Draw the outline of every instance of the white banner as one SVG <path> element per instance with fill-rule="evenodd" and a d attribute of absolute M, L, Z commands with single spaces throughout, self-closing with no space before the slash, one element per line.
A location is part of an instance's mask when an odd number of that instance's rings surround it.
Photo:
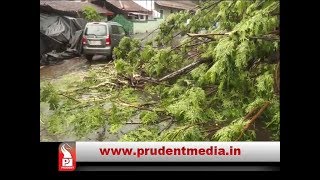
<path fill-rule="evenodd" d="M 76 142 L 76 156 L 77 162 L 130 162 L 134 161 L 141 162 L 146 162 L 150 161 L 157 162 L 280 162 L 280 142 Z"/>

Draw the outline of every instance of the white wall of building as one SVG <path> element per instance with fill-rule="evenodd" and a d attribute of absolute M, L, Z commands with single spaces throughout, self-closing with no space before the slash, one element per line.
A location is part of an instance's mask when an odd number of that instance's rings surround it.
<path fill-rule="evenodd" d="M 133 0 L 134 2 L 138 4 L 142 7 L 150 11 L 152 11 L 154 7 L 154 0 Z"/>
<path fill-rule="evenodd" d="M 149 19 L 158 18 L 160 17 L 160 13 L 155 9 L 155 4 L 154 0 L 132 0 L 136 3 L 142 7 L 148 10 L 153 12 L 152 17 L 149 17 Z"/>

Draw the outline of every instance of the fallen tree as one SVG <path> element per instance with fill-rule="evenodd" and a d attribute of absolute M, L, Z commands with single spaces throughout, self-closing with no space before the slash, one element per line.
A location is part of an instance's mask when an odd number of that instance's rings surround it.
<path fill-rule="evenodd" d="M 110 78 L 99 81 L 100 77 L 106 77 L 102 72 L 99 77 L 92 72 L 92 76 L 82 83 L 84 87 L 77 89 L 78 97 L 87 90 L 109 95 L 107 99 L 101 98 L 89 103 L 94 105 L 98 110 L 90 109 L 96 126 L 89 126 L 86 120 L 87 116 L 83 117 L 72 115 L 67 118 L 75 124 L 81 123 L 81 128 L 91 127 L 97 128 L 102 126 L 106 123 L 110 125 L 109 132 L 116 133 L 122 125 L 130 124 L 139 125 L 139 129 L 134 129 L 121 137 L 120 141 L 229 141 L 280 140 L 280 123 L 279 100 L 280 93 L 279 20 L 279 0 L 261 1 L 251 1 L 237 0 L 235 1 L 209 1 L 201 4 L 195 14 L 188 12 L 179 12 L 169 16 L 160 26 L 158 35 L 143 47 L 140 40 L 124 37 L 114 51 L 116 58 L 114 62 L 116 73 Z M 62 96 L 46 95 L 44 99 L 62 108 L 63 112 L 57 115 L 55 124 L 61 126 L 60 117 L 65 116 L 63 106 L 54 99 Z M 266 129 L 271 135 L 267 140 L 256 136 L 256 121 L 263 125 L 259 129 Z M 72 97 L 68 94 L 66 106 L 72 105 L 76 107 L 83 106 L 87 108 L 87 104 L 76 104 L 79 98 Z M 100 109 L 107 100 L 113 105 L 106 111 Z M 175 38 L 180 35 L 181 41 L 178 45 L 174 43 Z M 133 117 L 138 118 L 139 121 L 128 121 Z M 161 128 L 157 125 L 165 123 Z M 105 121 L 100 119 L 102 114 Z M 108 72 L 109 68 L 103 71 Z M 81 135 L 82 130 L 78 130 Z"/>
<path fill-rule="evenodd" d="M 159 103 L 152 108 L 161 108 L 165 109 L 166 114 L 171 116 L 177 128 L 162 130 L 159 138 L 149 137 L 150 139 L 145 137 L 138 140 L 166 140 L 170 141 L 199 140 L 255 140 L 255 134 L 247 130 L 255 121 L 258 116 L 274 135 L 272 139 L 278 139 L 279 129 L 278 119 L 279 107 L 279 69 L 276 64 L 280 59 L 274 60 L 273 54 L 277 54 L 279 45 L 279 18 L 276 14 L 279 10 L 279 1 L 239 1 L 227 1 L 207 2 L 201 5 L 196 14 L 192 15 L 188 12 L 181 12 L 167 18 L 165 22 L 160 25 L 159 33 L 154 42 L 149 42 L 140 52 L 140 42 L 134 39 L 123 39 L 114 51 L 117 57 L 115 64 L 119 77 L 124 77 L 132 87 L 137 88 L 148 93 L 156 93 L 161 99 Z M 249 122 L 243 120 L 244 115 L 256 112 L 256 108 L 264 106 Z M 171 46 L 176 35 L 186 35 L 178 46 Z M 124 140 L 130 140 L 130 136 L 139 136 L 138 131 L 127 135 Z M 205 126 L 208 122 L 221 125 L 212 127 Z M 219 26 L 214 28 L 212 22 L 219 22 Z M 262 112 L 267 115 L 261 117 Z M 149 131 L 147 127 L 143 132 Z M 267 101 L 268 105 L 262 106 Z M 271 106 L 267 110 L 266 106 Z"/>
<path fill-rule="evenodd" d="M 141 87 L 141 84 L 143 84 L 147 82 L 158 84 L 161 82 L 170 80 L 171 79 L 176 78 L 180 76 L 189 72 L 197 67 L 203 63 L 208 62 L 212 59 L 204 58 L 203 59 L 197 60 L 189 64 L 184 67 L 166 75 L 164 77 L 157 79 L 156 79 L 152 77 L 145 77 L 138 75 L 132 77 L 134 78 L 125 78 L 131 82 L 128 83 L 134 85 L 132 86 L 137 86 Z"/>

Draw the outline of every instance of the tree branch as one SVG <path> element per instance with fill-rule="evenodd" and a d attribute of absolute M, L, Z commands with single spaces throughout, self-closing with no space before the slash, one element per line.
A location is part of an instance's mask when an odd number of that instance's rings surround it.
<path fill-rule="evenodd" d="M 80 103 L 82 102 L 76 99 L 61 93 L 59 95 L 63 96 L 71 100 L 76 101 L 76 102 Z"/>
<path fill-rule="evenodd" d="M 184 45 L 188 44 L 189 43 L 193 41 L 191 40 L 189 41 L 188 41 L 177 46 L 173 47 L 170 51 L 170 52 L 183 46 Z"/>
<path fill-rule="evenodd" d="M 250 118 L 258 109 L 258 107 L 256 107 L 248 113 L 244 118 L 246 120 Z"/>
<path fill-rule="evenodd" d="M 184 128 L 180 130 L 176 133 L 172 139 L 173 140 L 182 132 L 187 130 L 188 128 L 192 127 L 192 125 L 188 125 L 190 126 L 187 126 Z"/>
<path fill-rule="evenodd" d="M 190 37 L 204 37 L 214 40 L 212 37 L 209 36 L 222 35 L 220 36 L 226 35 L 226 36 L 230 35 L 230 32 L 226 32 L 228 33 L 212 33 L 202 34 L 188 33 L 186 34 Z M 261 36 L 259 37 L 249 37 L 249 39 L 259 39 L 271 41 L 275 41 L 280 40 L 280 38 L 267 36 Z M 276 33 L 279 31 L 274 31 L 276 32 L 272 32 L 272 33 Z"/>
<path fill-rule="evenodd" d="M 215 35 L 230 35 L 230 33 L 214 33 L 200 34 L 191 33 L 187 33 L 188 36 L 191 37 L 207 37 Z"/>
<path fill-rule="evenodd" d="M 173 78 L 188 72 L 195 68 L 201 64 L 207 62 L 211 60 L 211 58 L 202 58 L 202 59 L 195 61 L 192 63 L 182 68 L 163 77 L 159 79 L 157 79 L 150 77 L 144 77 L 139 75 L 131 78 L 126 79 L 132 84 L 132 87 L 142 87 L 143 85 L 143 83 L 148 82 L 157 84 L 161 84 L 161 82 L 166 81 Z M 195 56 L 197 55 L 199 54 L 195 54 Z"/>
<path fill-rule="evenodd" d="M 249 39 L 258 39 L 270 41 L 279 41 L 280 39 L 281 38 L 271 37 L 261 36 L 263 37 L 249 37 Z"/>
<path fill-rule="evenodd" d="M 270 103 L 268 100 L 263 106 L 250 120 L 244 128 L 240 135 L 237 139 L 236 141 L 239 141 L 243 136 L 245 132 L 246 131 L 247 131 L 252 124 L 257 120 L 270 104 Z M 254 110 L 257 110 L 256 109 L 256 108 L 248 114 L 246 117 L 247 117 L 251 116 L 249 114 L 253 114 Z"/>
<path fill-rule="evenodd" d="M 221 0 L 214 2 L 211 4 L 205 7 L 202 7 L 201 10 L 204 10 L 209 8 L 215 5 L 217 5 L 221 2 L 223 1 Z"/>
<path fill-rule="evenodd" d="M 167 126 L 158 133 L 159 136 L 163 131 L 164 131 L 168 130 L 172 125 L 174 122 L 173 118 L 172 117 L 168 118 L 171 120 Z"/>
<path fill-rule="evenodd" d="M 108 84 L 113 86 L 117 86 L 117 84 L 107 81 L 103 82 L 95 86 L 89 87 L 89 89 L 93 89 L 98 88 L 102 86 L 104 86 Z"/>
<path fill-rule="evenodd" d="M 159 27 L 157 28 L 152 31 L 147 35 L 139 40 L 143 41 L 145 39 L 157 30 L 159 30 Z"/>
<path fill-rule="evenodd" d="M 141 110 L 154 111 L 148 108 L 143 107 L 139 105 L 130 104 L 125 102 L 118 98 L 118 101 L 120 101 L 115 103 L 117 103 L 127 107 L 130 107 L 135 108 Z"/>
<path fill-rule="evenodd" d="M 124 124 L 141 124 L 143 123 L 137 122 L 127 122 Z"/>
<path fill-rule="evenodd" d="M 185 73 L 195 68 L 201 64 L 207 62 L 211 60 L 211 59 L 206 58 L 208 59 L 203 58 L 203 59 L 198 60 L 178 70 L 163 77 L 158 80 L 158 81 L 162 82 L 160 81 L 165 81 L 173 78 L 180 75 Z"/>
<path fill-rule="evenodd" d="M 280 61 L 279 61 L 276 66 L 275 72 L 274 75 L 274 93 L 279 96 L 280 92 Z"/>

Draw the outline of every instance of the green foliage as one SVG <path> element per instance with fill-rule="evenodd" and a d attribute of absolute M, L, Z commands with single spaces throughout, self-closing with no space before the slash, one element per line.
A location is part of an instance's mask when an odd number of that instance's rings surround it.
<path fill-rule="evenodd" d="M 266 128 L 268 128 L 271 132 L 272 136 L 271 137 L 272 140 L 279 141 L 280 139 L 280 113 L 279 108 L 280 110 L 280 105 L 278 97 L 273 97 L 273 99 L 269 102 L 271 102 L 271 106 L 268 109 L 265 116 Z"/>
<path fill-rule="evenodd" d="M 203 78 L 203 74 L 206 74 L 204 73 L 208 70 L 208 66 L 205 64 L 201 64 L 200 66 L 191 71 L 191 75 L 193 79 L 197 80 L 201 78 L 202 76 Z"/>
<path fill-rule="evenodd" d="M 158 76 L 162 74 L 166 69 L 169 61 L 168 57 L 170 57 L 170 49 L 161 49 L 153 56 L 153 60 L 152 58 L 149 64 L 148 62 L 146 65 L 146 69 L 149 76 Z"/>
<path fill-rule="evenodd" d="M 153 123 L 157 122 L 158 118 L 159 118 L 156 112 L 144 111 L 143 111 L 140 116 L 142 123 L 146 125 L 151 124 L 155 124 Z"/>
<path fill-rule="evenodd" d="M 203 137 L 198 127 L 196 126 L 181 126 L 179 127 L 168 131 L 157 138 L 157 141 L 203 141 L 204 138 Z"/>
<path fill-rule="evenodd" d="M 134 74 L 140 74 L 143 72 L 147 73 L 149 76 L 160 77 L 169 72 L 182 66 L 184 60 L 182 56 L 173 52 L 170 48 L 158 49 L 153 48 L 151 45 L 147 45 L 142 49 L 140 44 L 138 40 L 129 37 L 125 37 L 120 41 L 119 46 L 114 49 L 114 52 L 117 58 L 115 61 L 115 66 L 119 74 L 124 75 L 132 76 Z"/>
<path fill-rule="evenodd" d="M 159 26 L 160 31 L 158 35 L 155 40 L 159 46 L 161 46 L 172 42 L 173 32 L 177 30 L 186 31 L 187 31 L 188 27 L 187 28 L 186 22 L 187 20 L 190 16 L 187 12 L 183 11 L 179 12 L 178 12 L 167 17 L 163 23 Z"/>
<path fill-rule="evenodd" d="M 82 86 L 86 87 L 90 87 L 94 85 L 99 84 L 98 77 L 97 79 L 98 75 L 96 71 L 97 70 L 89 70 L 89 73 L 88 74 L 84 79 L 82 83 Z"/>
<path fill-rule="evenodd" d="M 271 138 L 276 141 L 279 141 L 280 139 L 280 112 L 277 112 L 272 118 L 270 122 L 267 123 L 267 127 L 271 129 L 272 133 L 272 137 Z"/>
<path fill-rule="evenodd" d="M 120 108 L 113 104 L 111 109 L 110 110 L 108 114 L 108 118 L 107 121 L 110 126 L 110 129 L 109 129 L 111 133 L 115 133 L 122 127 L 123 123 L 128 121 L 128 120 L 133 114 L 133 110 L 129 108 Z"/>
<path fill-rule="evenodd" d="M 123 37 L 125 38 L 122 38 L 118 46 L 114 48 L 113 52 L 117 58 L 114 62 L 116 70 L 117 70 L 118 74 L 122 75 L 123 74 L 127 74 L 131 76 L 136 73 L 135 72 L 139 68 L 141 64 L 140 60 L 138 58 L 140 47 L 141 46 L 139 41 L 135 39 L 132 39 L 128 37 Z"/>
<path fill-rule="evenodd" d="M 57 91 L 53 86 L 52 84 L 48 83 L 46 84 L 40 88 L 40 101 L 43 102 L 48 102 L 51 110 L 56 109 L 58 108 L 59 104 L 59 96 Z"/>
<path fill-rule="evenodd" d="M 73 133 L 78 137 L 82 137 L 95 130 L 101 127 L 105 124 L 106 116 L 105 112 L 102 108 L 94 106 L 82 111 L 78 111 L 71 113 L 63 110 L 57 111 L 51 116 L 49 117 L 48 122 L 48 131 L 52 134 L 58 135 L 61 134 L 66 134 Z"/>
<path fill-rule="evenodd" d="M 120 73 L 129 75 L 133 73 L 144 74 L 155 78 L 159 78 L 184 66 L 192 61 L 186 58 L 192 50 L 197 50 L 202 58 L 211 58 L 212 62 L 201 65 L 191 71 L 189 75 L 182 76 L 169 82 L 170 87 L 159 85 L 148 85 L 145 89 L 151 94 L 155 94 L 162 99 L 158 104 L 165 109 L 165 114 L 173 116 L 178 127 L 174 130 L 165 131 L 162 135 L 166 134 L 166 140 L 183 139 L 177 132 L 182 129 L 186 128 L 183 134 L 187 133 L 188 129 L 195 132 L 200 132 L 200 127 L 187 128 L 189 124 L 197 124 L 212 121 L 227 124 L 214 135 L 212 140 L 223 141 L 233 141 L 239 136 L 248 120 L 241 119 L 255 108 L 260 108 L 267 101 L 271 101 L 270 105 L 259 119 L 266 123 L 266 127 L 272 132 L 274 140 L 279 136 L 279 99 L 273 94 L 275 66 L 268 58 L 279 50 L 279 41 L 269 41 L 258 38 L 267 35 L 279 27 L 279 18 L 276 14 L 279 10 L 279 1 L 275 0 L 267 1 L 250 1 L 238 0 L 234 1 L 223 1 L 219 2 L 209 1 L 202 3 L 194 15 L 187 12 L 181 12 L 170 15 L 160 26 L 160 31 L 155 40 L 159 48 L 154 48 L 150 45 L 146 45 L 138 54 L 138 46 L 131 45 L 138 43 L 133 39 L 124 39 L 119 47 L 123 55 L 118 59 L 119 63 L 116 67 Z M 196 39 L 188 37 L 182 38 L 180 44 L 181 48 L 177 51 L 172 49 L 174 43 L 173 38 L 178 32 L 183 36 L 186 32 L 197 33 L 203 30 L 209 33 L 229 33 L 221 36 L 214 36 L 214 41 L 201 44 L 196 47 L 187 46 Z M 142 116 L 144 124 L 155 124 L 157 118 L 156 113 L 150 112 Z M 244 136 L 244 140 L 255 140 L 255 130 L 248 130 Z M 202 133 L 199 133 L 198 137 L 204 137 Z M 123 53 L 125 48 L 129 53 Z M 211 91 L 209 97 L 205 94 Z"/>
<path fill-rule="evenodd" d="M 120 92 L 118 97 L 123 101 L 131 103 L 136 103 L 138 100 L 139 99 L 138 94 L 135 89 L 131 88 L 126 88 L 121 91 Z"/>
<path fill-rule="evenodd" d="M 136 59 L 134 58 L 137 58 L 139 53 L 138 53 L 140 49 L 140 43 L 138 40 L 127 37 L 123 37 L 120 42 L 118 47 L 115 47 L 113 52 L 115 53 L 116 57 L 120 59 L 124 59 L 130 63 L 133 63 Z M 128 53 L 131 49 L 132 53 Z"/>
<path fill-rule="evenodd" d="M 256 98 L 253 102 L 248 105 L 245 111 L 247 112 L 245 113 L 248 113 L 254 110 L 255 108 L 260 107 L 264 104 L 265 100 L 261 98 Z"/>
<path fill-rule="evenodd" d="M 258 93 L 265 97 L 272 97 L 273 93 L 273 83 L 274 85 L 273 78 L 273 74 L 271 74 L 269 70 L 262 75 L 258 77 L 257 78 L 257 85 L 256 83 L 257 91 Z"/>
<path fill-rule="evenodd" d="M 82 137 L 86 134 L 101 127 L 105 124 L 106 118 L 106 114 L 103 108 L 93 106 L 86 111 L 84 111 L 80 113 L 75 116 L 74 121 L 70 121 L 75 124 L 75 132 L 77 136 Z"/>
<path fill-rule="evenodd" d="M 64 118 L 62 118 L 63 114 L 62 113 L 58 111 L 59 112 L 57 112 L 52 115 L 51 116 L 48 120 L 48 132 L 55 135 L 60 134 L 64 132 L 65 132 L 65 125 L 64 121 L 65 122 Z"/>
<path fill-rule="evenodd" d="M 157 51 L 150 45 L 146 45 L 142 51 L 140 53 L 140 57 L 142 62 L 146 62 L 150 61 L 150 60 L 154 55 Z"/>
<path fill-rule="evenodd" d="M 179 120 L 183 121 L 187 121 L 191 123 L 195 123 L 198 122 L 203 121 L 203 109 L 201 108 L 205 100 L 205 95 L 204 91 L 200 88 L 196 87 L 197 88 L 192 88 L 186 91 L 186 93 L 180 96 L 178 102 L 177 100 L 174 104 L 167 106 L 167 111 Z"/>
<path fill-rule="evenodd" d="M 249 60 L 250 60 L 254 57 L 255 53 L 254 51 L 255 49 L 255 44 L 251 41 L 243 41 L 238 45 L 236 55 L 235 66 L 240 69 L 243 69 L 247 67 L 248 65 Z"/>
<path fill-rule="evenodd" d="M 114 62 L 115 66 L 115 68 L 119 74 L 120 74 L 131 72 L 132 74 L 133 70 L 133 69 L 130 68 L 129 63 L 128 63 L 122 59 L 116 59 L 118 60 Z"/>
<path fill-rule="evenodd" d="M 177 97 L 181 95 L 185 92 L 186 89 L 187 88 L 178 84 L 174 84 L 170 89 L 169 87 L 168 94 L 169 95 L 173 97 Z"/>
<path fill-rule="evenodd" d="M 90 6 L 85 6 L 83 10 L 83 13 L 85 17 L 84 17 L 87 21 L 92 22 L 97 21 L 101 21 L 103 18 L 96 10 L 94 7 Z"/>
<path fill-rule="evenodd" d="M 231 124 L 224 127 L 220 129 L 214 134 L 213 139 L 213 140 L 218 141 L 235 141 L 240 136 L 242 131 L 244 127 L 247 123 L 247 121 L 245 121 L 242 119 L 238 120 L 236 120 L 231 123 Z"/>
<path fill-rule="evenodd" d="M 236 1 L 207 1 L 200 4 L 194 15 L 186 11 L 171 14 L 160 26 L 158 35 L 154 38 L 152 43 L 148 43 L 143 47 L 139 40 L 127 37 L 123 38 L 113 52 L 117 58 L 114 62 L 115 70 L 119 78 L 133 78 L 139 76 L 158 79 L 183 67 L 200 58 L 207 58 L 211 60 L 198 66 L 189 72 L 166 81 L 155 83 L 145 83 L 141 89 L 145 94 L 139 93 L 133 88 L 116 89 L 112 93 L 113 107 L 106 112 L 106 119 L 112 133 L 116 133 L 132 116 L 139 116 L 143 127 L 133 130 L 121 137 L 121 141 L 235 141 L 241 134 L 249 120 L 245 119 L 246 114 L 256 109 L 260 109 L 267 100 L 270 104 L 257 120 L 263 122 L 265 128 L 272 134 L 271 140 L 280 140 L 280 124 L 279 97 L 274 91 L 276 66 L 277 60 L 272 59 L 273 54 L 279 53 L 279 44 L 278 35 L 271 33 L 279 28 L 279 0 L 259 1 L 234 0 Z M 41 89 L 41 101 L 51 102 L 53 108 L 59 108 L 56 92 L 51 86 Z M 82 82 L 87 88 L 100 82 L 98 73 L 94 71 Z M 162 131 L 158 127 L 159 120 L 170 115 L 174 125 Z M 51 125 L 54 125 L 51 131 L 59 133 L 61 120 L 55 116 L 63 116 L 62 112 L 52 115 Z M 241 140 L 250 141 L 256 140 L 254 125 L 246 131 Z M 213 124 L 217 123 L 222 127 L 209 137 L 205 130 L 208 123 Z M 203 37 L 188 37 L 185 33 L 216 33 L 221 35 L 208 35 L 209 38 Z M 143 104 L 145 99 L 157 101 L 156 104 L 144 106 Z M 96 119 L 97 124 L 89 129 L 94 129 L 102 124 L 103 120 Z M 75 121 L 73 116 L 69 116 L 70 121 Z M 177 38 L 180 43 L 176 44 Z"/>
<path fill-rule="evenodd" d="M 157 129 L 155 128 L 148 129 L 144 128 L 139 128 L 139 129 L 132 131 L 129 132 L 129 133 L 122 136 L 119 141 L 129 142 L 146 141 L 153 141 L 158 137 L 157 133 Z"/>

